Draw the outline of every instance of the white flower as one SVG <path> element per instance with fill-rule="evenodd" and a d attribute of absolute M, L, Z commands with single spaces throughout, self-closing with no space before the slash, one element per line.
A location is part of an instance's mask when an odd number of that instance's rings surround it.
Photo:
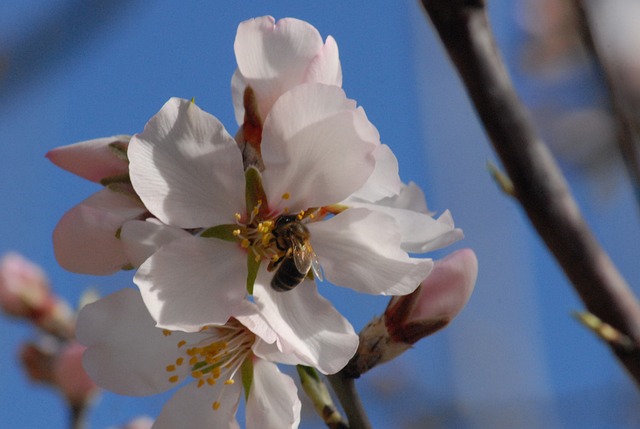
<path fill-rule="evenodd" d="M 223 323 L 236 312 L 253 286 L 253 275 L 258 277 L 253 297 L 260 307 L 287 299 L 287 291 L 281 298 L 269 285 L 275 271 L 268 272 L 272 261 L 288 256 L 288 249 L 279 247 L 275 238 L 277 221 L 284 215 L 296 215 L 308 230 L 310 242 L 328 281 L 363 292 L 394 295 L 410 293 L 426 277 L 433 264 L 430 259 L 411 258 L 401 247 L 401 232 L 394 218 L 380 211 L 362 207 L 347 209 L 332 206 L 349 197 L 366 183 L 375 168 L 374 152 L 380 145 L 377 130 L 369 123 L 363 110 L 347 99 L 340 87 L 302 83 L 279 97 L 264 120 L 260 148 L 265 170 L 257 178 L 246 180 L 242 157 L 236 143 L 217 120 L 186 100 L 172 99 L 149 121 L 143 133 L 134 136 L 129 147 L 131 181 L 138 195 L 152 214 L 166 225 L 205 232 L 173 241 L 161 247 L 141 265 L 135 277 L 149 311 L 160 327 L 196 332 L 203 325 Z M 317 312 L 303 313 L 298 306 L 273 305 L 284 319 L 306 319 Z M 313 306 L 320 298 L 315 292 L 309 296 Z"/>
<path fill-rule="evenodd" d="M 293 380 L 280 372 L 275 364 L 258 357 L 255 351 L 261 344 L 273 343 L 276 337 L 251 304 L 247 301 L 242 315 L 222 326 L 209 327 L 193 333 L 175 332 L 156 328 L 136 290 L 124 289 L 83 308 L 78 319 L 77 336 L 79 341 L 87 347 L 83 360 L 86 370 L 98 385 L 119 394 L 141 396 L 156 394 L 182 385 L 165 406 L 153 425 L 153 429 L 186 427 L 203 428 L 239 428 L 235 415 L 244 388 L 246 392 L 246 414 L 247 428 L 295 428 L 299 425 L 300 404 Z"/>

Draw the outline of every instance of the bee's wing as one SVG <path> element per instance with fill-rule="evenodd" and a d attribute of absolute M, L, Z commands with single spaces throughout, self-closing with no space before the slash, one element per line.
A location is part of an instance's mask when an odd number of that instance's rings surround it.
<path fill-rule="evenodd" d="M 320 264 L 314 251 L 309 242 L 297 242 L 293 243 L 293 255 L 296 268 L 302 273 L 307 273 L 311 268 L 315 276 L 321 281 L 323 280 L 322 272 Z"/>

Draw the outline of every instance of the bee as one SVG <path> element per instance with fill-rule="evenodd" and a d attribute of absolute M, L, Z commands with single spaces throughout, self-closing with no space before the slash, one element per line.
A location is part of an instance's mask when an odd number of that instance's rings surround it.
<path fill-rule="evenodd" d="M 276 270 L 271 282 L 271 287 L 275 290 L 281 292 L 292 290 L 302 282 L 312 268 L 317 278 L 322 279 L 320 265 L 314 251 L 309 242 L 310 233 L 307 228 L 300 220 L 297 215 L 282 215 L 276 221 L 272 233 L 274 237 L 276 247 L 285 254 L 271 263 L 269 263 L 268 271 Z"/>

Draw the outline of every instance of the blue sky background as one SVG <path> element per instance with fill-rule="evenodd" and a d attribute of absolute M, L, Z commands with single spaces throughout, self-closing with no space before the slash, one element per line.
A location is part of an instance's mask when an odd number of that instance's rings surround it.
<path fill-rule="evenodd" d="M 395 361 L 374 370 L 358 382 L 375 427 L 438 428 L 632 428 L 640 423 L 637 394 L 606 348 L 572 319 L 569 312 L 583 308 L 515 203 L 499 192 L 486 171 L 486 161 L 495 159 L 459 81 L 415 1 L 325 2 L 262 1 L 230 2 L 189 1 L 179 5 L 172 1 L 5 0 L 0 7 L 0 173 L 0 252 L 17 251 L 44 267 L 58 293 L 75 305 L 84 288 L 95 287 L 104 295 L 131 284 L 131 272 L 103 278 L 66 273 L 54 260 L 50 234 L 64 212 L 97 190 L 97 186 L 56 168 L 43 157 L 53 147 L 98 137 L 141 131 L 145 123 L 171 97 L 196 98 L 198 105 L 219 118 L 234 133 L 235 127 L 229 82 L 235 67 L 233 44 L 238 23 L 254 16 L 296 17 L 312 23 L 324 37 L 332 35 L 339 44 L 346 94 L 359 102 L 399 159 L 402 179 L 422 185 L 432 211 L 450 210 L 467 237 L 453 248 L 473 247 L 481 264 L 475 292 L 464 312 L 448 329 L 424 341 Z M 640 279 L 638 212 L 622 173 L 612 169 L 607 175 L 612 186 L 604 193 L 583 175 L 569 169 L 569 179 L 591 226 L 631 284 Z M 35 336 L 30 328 L 0 317 L 0 428 L 65 428 L 67 416 L 61 399 L 51 390 L 34 386 L 25 379 L 15 357 L 20 343 Z M 595 103 L 599 93 L 591 84 L 589 72 L 552 86 L 531 77 L 518 66 L 522 37 L 506 2 L 492 2 L 492 22 L 524 99 L 534 104 L 551 95 L 570 105 Z M 131 399 L 104 393 L 88 416 L 92 429 L 119 425 L 140 414 L 157 415 L 167 396 Z M 322 291 L 359 329 L 386 306 L 386 298 L 362 296 L 328 286 Z M 323 428 L 318 418 L 307 409 L 301 428 Z"/>

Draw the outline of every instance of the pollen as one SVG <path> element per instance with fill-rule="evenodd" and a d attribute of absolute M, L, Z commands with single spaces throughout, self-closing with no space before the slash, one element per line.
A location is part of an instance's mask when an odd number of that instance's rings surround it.
<path fill-rule="evenodd" d="M 282 199 L 287 200 L 290 198 L 290 193 L 288 192 L 284 192 L 286 193 L 282 194 Z"/>
<path fill-rule="evenodd" d="M 186 376 L 190 375 L 197 388 L 205 388 L 223 384 L 217 391 L 217 397 L 212 404 L 212 409 L 217 410 L 222 404 L 222 396 L 226 390 L 224 386 L 235 384 L 234 379 L 245 361 L 252 356 L 252 347 L 255 342 L 255 335 L 235 319 L 231 319 L 227 324 L 220 326 L 213 326 L 201 330 L 198 334 L 198 340 L 193 343 L 187 343 L 184 339 L 177 343 L 180 351 L 183 355 L 176 358 L 174 362 L 170 362 L 165 368 L 169 383 L 179 383 Z"/>

